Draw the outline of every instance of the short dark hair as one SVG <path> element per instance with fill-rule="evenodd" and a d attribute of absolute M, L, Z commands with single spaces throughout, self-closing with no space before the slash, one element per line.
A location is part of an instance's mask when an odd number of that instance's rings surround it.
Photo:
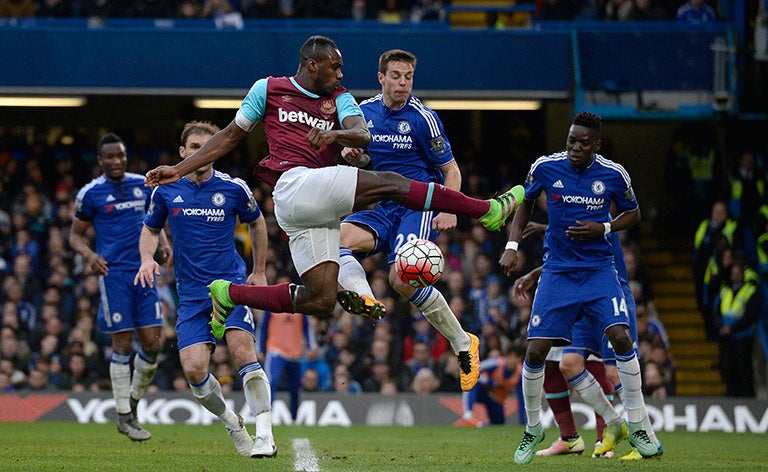
<path fill-rule="evenodd" d="M 186 143 L 189 136 L 193 134 L 201 134 L 214 135 L 221 129 L 216 125 L 207 121 L 190 121 L 184 127 L 181 136 L 181 146 L 186 146 Z"/>
<path fill-rule="evenodd" d="M 596 131 L 599 135 L 601 133 L 601 129 L 602 125 L 600 116 L 590 112 L 582 111 L 577 114 L 573 119 L 572 124 L 585 127 Z"/>
<path fill-rule="evenodd" d="M 125 147 L 125 141 L 117 135 L 111 132 L 103 135 L 100 139 L 97 146 L 97 154 L 100 155 L 103 147 L 108 144 L 119 143 L 123 144 Z"/>
<path fill-rule="evenodd" d="M 338 48 L 333 40 L 325 36 L 319 35 L 313 35 L 307 39 L 301 47 L 299 52 L 301 65 L 305 65 L 308 60 L 318 60 L 329 50 L 334 50 Z"/>
<path fill-rule="evenodd" d="M 403 62 L 411 64 L 415 68 L 417 61 L 417 59 L 415 55 L 407 51 L 399 49 L 393 49 L 383 52 L 379 59 L 379 72 L 385 74 L 390 62 Z"/>

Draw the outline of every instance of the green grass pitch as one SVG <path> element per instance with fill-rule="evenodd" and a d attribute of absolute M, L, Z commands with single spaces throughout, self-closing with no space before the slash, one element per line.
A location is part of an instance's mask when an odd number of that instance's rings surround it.
<path fill-rule="evenodd" d="M 0 468 L 4 471 L 231 471 L 235 470 L 286 471 L 308 470 L 323 471 L 392 471 L 413 472 L 454 471 L 461 472 L 514 470 L 543 471 L 597 471 L 601 470 L 674 471 L 749 471 L 768 470 L 768 436 L 757 434 L 663 432 L 659 434 L 665 450 L 663 458 L 631 462 L 614 459 L 591 459 L 589 448 L 582 456 L 536 457 L 531 464 L 520 466 L 513 464 L 513 452 L 523 434 L 520 426 L 489 427 L 476 429 L 447 426 L 386 427 L 379 426 L 323 427 L 281 426 L 274 429 L 279 453 L 277 459 L 257 459 L 239 457 L 222 426 L 145 425 L 154 437 L 145 443 L 134 443 L 117 432 L 113 424 L 79 424 L 67 422 L 39 422 L 34 423 L 0 423 Z M 543 447 L 557 438 L 557 430 L 549 429 Z M 594 431 L 586 431 L 583 436 L 588 445 L 595 441 Z M 623 443 L 616 448 L 619 455 L 629 452 L 629 444 Z"/>

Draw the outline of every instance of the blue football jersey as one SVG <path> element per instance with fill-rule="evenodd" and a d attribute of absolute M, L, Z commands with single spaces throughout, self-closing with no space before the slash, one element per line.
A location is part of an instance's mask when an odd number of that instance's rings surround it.
<path fill-rule="evenodd" d="M 77 192 L 75 203 L 75 219 L 92 222 L 95 230 L 95 251 L 108 262 L 110 270 L 123 270 L 138 271 L 141 263 L 138 247 L 142 226 L 148 202 L 150 190 L 144 186 L 144 175 L 126 173 L 124 179 L 118 182 L 113 181 L 102 175 L 94 179 Z"/>
<path fill-rule="evenodd" d="M 563 270 L 598 268 L 614 264 L 614 245 L 608 237 L 585 240 L 573 240 L 566 235 L 566 229 L 580 221 L 595 221 L 601 223 L 611 221 L 610 208 L 613 201 L 619 213 L 637 208 L 638 203 L 634 193 L 629 175 L 621 165 L 596 154 L 592 165 L 582 171 L 570 164 L 566 151 L 538 158 L 532 165 L 527 178 L 525 188 L 526 199 L 533 200 L 543 191 L 547 193 L 548 215 L 549 220 L 544 243 L 545 248 L 544 265 L 550 269 Z"/>
<path fill-rule="evenodd" d="M 394 171 L 410 179 L 425 182 L 445 183 L 439 167 L 454 160 L 449 141 L 445 136 L 443 126 L 436 113 L 426 107 L 416 97 L 410 96 L 405 106 L 398 110 L 390 110 L 384 105 L 381 94 L 360 103 L 371 137 L 371 141 L 368 147 L 368 153 L 371 157 L 373 169 L 379 171 Z"/>
<path fill-rule="evenodd" d="M 144 224 L 152 229 L 162 229 L 168 219 L 173 243 L 175 272 L 179 296 L 188 300 L 202 300 L 208 297 L 207 285 L 214 279 L 225 279 L 244 283 L 245 262 L 235 248 L 234 233 L 238 217 L 242 223 L 251 223 L 260 217 L 261 211 L 248 186 L 243 180 L 215 170 L 212 177 L 199 185 L 185 177 L 174 183 L 157 187 L 153 191 Z"/>

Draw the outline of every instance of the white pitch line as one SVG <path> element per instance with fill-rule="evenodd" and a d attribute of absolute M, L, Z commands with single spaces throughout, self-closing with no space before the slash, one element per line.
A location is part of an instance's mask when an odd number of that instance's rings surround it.
<path fill-rule="evenodd" d="M 304 472 L 319 472 L 320 470 L 317 457 L 311 447 L 310 442 L 307 438 L 296 438 L 292 440 L 292 447 L 296 453 L 296 457 L 294 465 L 294 470 Z"/>

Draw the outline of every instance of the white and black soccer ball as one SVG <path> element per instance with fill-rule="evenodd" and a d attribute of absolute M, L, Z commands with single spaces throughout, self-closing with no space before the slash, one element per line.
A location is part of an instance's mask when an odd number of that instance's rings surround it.
<path fill-rule="evenodd" d="M 398 275 L 401 280 L 414 287 L 425 287 L 433 284 L 438 281 L 442 274 L 444 266 L 444 258 L 438 246 L 434 243 L 425 239 L 419 239 L 406 242 L 400 247 L 396 253 L 395 263 Z"/>

